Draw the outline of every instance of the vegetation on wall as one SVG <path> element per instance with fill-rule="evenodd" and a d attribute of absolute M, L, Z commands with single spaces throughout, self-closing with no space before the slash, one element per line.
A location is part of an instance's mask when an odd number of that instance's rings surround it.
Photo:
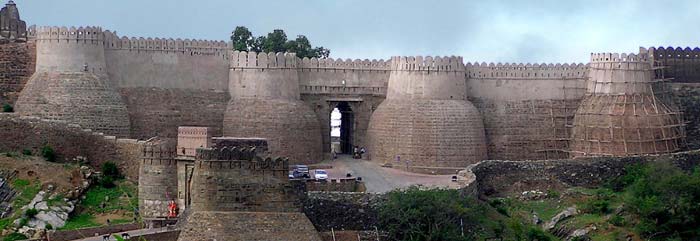
<path fill-rule="evenodd" d="M 276 29 L 264 36 L 255 37 L 247 27 L 241 26 L 237 26 L 233 32 L 231 38 L 234 50 L 254 52 L 288 52 L 295 53 L 298 57 L 302 58 L 306 57 L 311 58 L 326 58 L 330 55 L 330 50 L 322 47 L 313 47 L 307 37 L 303 35 L 298 35 L 296 39 L 292 40 L 288 40 L 284 30 Z"/>
<path fill-rule="evenodd" d="M 2 112 L 14 112 L 14 109 L 12 105 L 8 104 L 4 104 L 2 108 Z"/>

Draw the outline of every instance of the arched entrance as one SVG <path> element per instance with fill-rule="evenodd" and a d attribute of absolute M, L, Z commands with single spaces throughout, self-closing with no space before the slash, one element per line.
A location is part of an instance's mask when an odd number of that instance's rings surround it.
<path fill-rule="evenodd" d="M 353 141 L 354 117 L 353 112 L 348 102 L 336 102 L 334 107 L 330 114 L 330 123 L 331 129 L 330 133 L 331 139 L 331 150 L 339 154 L 352 154 L 353 148 Z"/>

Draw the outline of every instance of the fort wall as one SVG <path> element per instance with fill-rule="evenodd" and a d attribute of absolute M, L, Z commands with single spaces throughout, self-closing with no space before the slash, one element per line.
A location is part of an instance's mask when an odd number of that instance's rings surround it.
<path fill-rule="evenodd" d="M 3 73 L 0 77 L 0 105 L 9 104 L 14 105 L 21 91 L 35 70 L 36 52 L 36 46 L 33 40 L 29 42 L 17 43 L 8 43 L 0 44 L 0 72 Z"/>
<path fill-rule="evenodd" d="M 106 76 L 106 67 L 104 45 L 104 38 L 101 27 L 37 27 L 36 31 L 37 53 L 36 72 L 89 72 L 101 76 Z"/>
<path fill-rule="evenodd" d="M 536 64 L 466 63 L 466 70 L 468 99 L 472 101 L 483 116 L 490 159 L 513 160 L 532 160 L 568 157 L 569 141 L 574 114 L 585 91 L 588 68 L 582 64 Z"/>
<path fill-rule="evenodd" d="M 138 187 L 139 195 L 139 209 L 141 216 L 145 219 L 166 219 L 169 213 L 168 206 L 169 202 L 177 199 L 178 187 L 177 165 L 175 149 L 171 146 L 158 143 L 159 144 L 146 145 L 143 149 L 139 167 L 139 183 Z"/>
<path fill-rule="evenodd" d="M 146 142 L 133 139 L 120 139 L 113 136 L 109 136 L 86 129 L 74 124 L 70 124 L 64 121 L 47 120 L 34 117 L 21 117 L 15 113 L 0 113 L 0 130 L 4 130 L 0 139 L 0 151 L 8 151 L 21 152 L 25 149 L 29 149 L 34 153 L 39 153 L 42 148 L 47 145 L 53 148 L 59 162 L 72 160 L 79 157 L 85 158 L 93 168 L 100 168 L 103 163 L 110 161 L 118 165 L 127 178 L 134 180 L 138 179 L 138 164 L 141 157 L 141 149 Z"/>

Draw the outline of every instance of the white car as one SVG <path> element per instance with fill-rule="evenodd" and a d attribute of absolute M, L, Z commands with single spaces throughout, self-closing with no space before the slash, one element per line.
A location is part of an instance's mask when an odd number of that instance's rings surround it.
<path fill-rule="evenodd" d="M 315 170 L 314 173 L 314 178 L 318 180 L 327 180 L 328 178 L 328 174 L 326 170 Z"/>

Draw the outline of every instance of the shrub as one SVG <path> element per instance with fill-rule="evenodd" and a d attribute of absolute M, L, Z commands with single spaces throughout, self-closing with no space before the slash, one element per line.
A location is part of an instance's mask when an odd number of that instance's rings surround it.
<path fill-rule="evenodd" d="M 113 188 L 117 185 L 114 184 L 114 178 L 110 176 L 103 175 L 100 179 L 99 182 L 100 186 L 104 187 L 105 188 L 109 188 L 107 189 Z"/>
<path fill-rule="evenodd" d="M 26 218 L 21 218 L 19 224 L 19 226 L 20 228 L 26 226 L 28 223 L 28 219 Z"/>
<path fill-rule="evenodd" d="M 9 113 L 10 112 L 14 112 L 14 110 L 13 106 L 12 106 L 8 104 L 4 104 L 2 110 L 3 108 L 3 112 Z"/>
<path fill-rule="evenodd" d="M 32 219 L 30 218 L 34 218 L 38 213 L 38 210 L 34 208 L 30 208 L 25 211 L 25 215 L 26 217 Z"/>
<path fill-rule="evenodd" d="M 103 164 L 101 169 L 104 176 L 109 176 L 113 178 L 114 179 L 119 179 L 122 177 L 118 168 L 116 164 L 112 162 L 108 161 Z"/>
<path fill-rule="evenodd" d="M 24 155 L 28 155 L 26 156 L 32 155 L 32 151 L 28 149 L 23 149 L 22 154 Z"/>
<path fill-rule="evenodd" d="M 550 189 L 546 191 L 548 192 L 546 193 L 548 198 L 553 198 L 555 199 L 560 197 L 560 193 L 555 190 Z"/>
<path fill-rule="evenodd" d="M 532 227 L 528 230 L 527 235 L 527 240 L 532 241 L 548 241 L 552 240 L 545 232 L 540 229 Z"/>
<path fill-rule="evenodd" d="M 605 189 L 601 189 L 596 192 L 594 197 L 583 204 L 582 210 L 585 212 L 595 214 L 606 214 L 612 211 L 610 207 L 610 201 L 614 195 L 611 190 Z"/>
<path fill-rule="evenodd" d="M 618 215 L 614 215 L 614 216 L 610 218 L 609 222 L 614 225 L 620 227 L 624 226 L 626 224 L 626 220 L 622 216 Z"/>
<path fill-rule="evenodd" d="M 56 159 L 56 155 L 53 148 L 51 146 L 47 145 L 46 145 L 42 147 L 41 151 L 42 157 L 44 157 L 47 161 L 52 162 L 54 162 Z"/>
<path fill-rule="evenodd" d="M 397 190 L 387 193 L 387 199 L 379 209 L 379 222 L 383 229 L 387 231 L 391 240 L 473 240 L 473 237 L 462 236 L 460 224 L 464 224 L 464 233 L 468 235 L 468 229 L 480 214 L 478 212 L 483 209 L 475 206 L 472 200 L 461 197 L 457 190 L 437 189 L 421 190 L 415 186 L 404 190 Z"/>
<path fill-rule="evenodd" d="M 45 228 L 47 230 L 52 230 L 53 228 L 53 227 L 50 223 L 46 223 Z"/>
<path fill-rule="evenodd" d="M 8 241 L 25 240 L 29 238 L 23 234 L 15 232 L 16 233 L 12 233 L 7 236 L 3 238 L 3 241 Z"/>

